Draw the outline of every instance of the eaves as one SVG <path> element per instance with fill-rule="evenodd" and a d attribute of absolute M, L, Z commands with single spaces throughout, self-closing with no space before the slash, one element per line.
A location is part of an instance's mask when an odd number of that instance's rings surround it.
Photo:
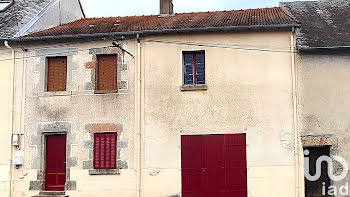
<path fill-rule="evenodd" d="M 303 46 L 305 47 L 299 47 L 299 49 L 298 49 L 300 53 L 309 54 L 338 54 L 349 53 L 350 51 L 350 46 L 341 46 L 323 47 L 307 47 Z"/>
<path fill-rule="evenodd" d="M 166 34 L 189 33 L 217 32 L 248 31 L 268 31 L 275 30 L 273 31 L 287 30 L 291 30 L 294 28 L 299 28 L 301 24 L 283 24 L 281 25 L 263 25 L 243 26 L 239 26 L 217 27 L 193 28 L 173 29 L 151 30 L 138 31 L 124 32 L 111 32 L 107 33 L 85 34 L 63 35 L 52 36 L 24 37 L 19 37 L 8 39 L 8 40 L 13 42 L 36 41 L 58 40 L 67 39 L 74 39 L 95 38 L 102 38 L 112 36 L 110 35 L 117 36 L 122 36 L 129 37 L 134 36 L 138 34 L 143 35 L 151 35 Z"/>

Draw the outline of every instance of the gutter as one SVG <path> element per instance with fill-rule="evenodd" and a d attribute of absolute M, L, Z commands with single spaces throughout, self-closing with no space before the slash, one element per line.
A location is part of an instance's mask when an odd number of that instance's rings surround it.
<path fill-rule="evenodd" d="M 331 47 L 299 47 L 299 51 L 302 53 L 339 53 L 346 52 L 350 51 L 350 46 L 335 46 Z"/>
<path fill-rule="evenodd" d="M 10 128 L 8 132 L 8 178 L 7 189 L 8 197 L 11 197 L 12 195 L 11 191 L 12 185 L 12 140 L 13 129 L 14 111 L 13 101 L 14 99 L 14 83 L 15 75 L 14 77 L 15 69 L 15 50 L 9 45 L 8 41 L 4 41 L 4 46 L 12 51 L 12 56 L 11 75 L 11 88 L 10 107 Z"/>
<path fill-rule="evenodd" d="M 263 25 L 243 26 L 239 26 L 217 27 L 193 28 L 170 29 L 154 30 L 135 31 L 125 32 L 112 32 L 108 33 L 86 34 L 63 35 L 53 36 L 42 36 L 32 37 L 28 36 L 24 37 L 18 37 L 9 39 L 9 41 L 17 42 L 24 41 L 37 41 L 58 40 L 72 39 L 95 38 L 101 38 L 111 36 L 111 35 L 116 36 L 123 36 L 127 37 L 128 36 L 133 37 L 139 34 L 146 35 L 169 34 L 183 33 L 208 32 L 222 32 L 237 31 L 260 30 L 289 30 L 292 28 L 296 28 L 302 26 L 299 24 L 284 24 L 282 25 Z"/>

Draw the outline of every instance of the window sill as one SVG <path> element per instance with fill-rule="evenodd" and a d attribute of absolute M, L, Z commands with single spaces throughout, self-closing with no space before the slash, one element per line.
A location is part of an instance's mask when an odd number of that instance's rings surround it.
<path fill-rule="evenodd" d="M 55 92 L 42 92 L 38 93 L 38 96 L 41 97 L 58 96 L 71 96 L 72 94 L 72 92 L 70 91 L 59 91 Z"/>
<path fill-rule="evenodd" d="M 97 94 L 105 94 L 114 93 L 118 93 L 118 92 L 117 88 L 116 90 L 95 90 L 94 93 Z"/>
<path fill-rule="evenodd" d="M 200 91 L 207 90 L 207 86 L 204 84 L 202 85 L 184 85 L 180 87 L 181 91 Z"/>
<path fill-rule="evenodd" d="M 93 169 L 89 170 L 89 175 L 120 175 L 120 170 L 118 169 Z"/>

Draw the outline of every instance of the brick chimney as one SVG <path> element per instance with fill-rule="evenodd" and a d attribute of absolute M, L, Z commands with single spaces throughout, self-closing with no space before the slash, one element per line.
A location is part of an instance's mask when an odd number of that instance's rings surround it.
<path fill-rule="evenodd" d="M 173 4 L 172 0 L 160 0 L 160 13 L 159 17 L 169 17 L 174 16 L 173 8 Z"/>

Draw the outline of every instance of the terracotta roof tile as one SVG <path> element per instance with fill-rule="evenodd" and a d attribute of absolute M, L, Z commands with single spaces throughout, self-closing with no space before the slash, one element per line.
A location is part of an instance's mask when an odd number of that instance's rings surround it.
<path fill-rule="evenodd" d="M 29 35 L 29 37 L 50 36 L 93 34 L 133 32 L 142 32 L 147 31 L 187 29 L 206 28 L 229 27 L 238 26 L 236 27 L 278 25 L 297 25 L 298 21 L 281 8 L 275 8 L 254 9 L 244 10 L 208 12 L 188 13 L 175 14 L 173 17 L 158 17 L 158 15 L 140 16 L 117 17 L 103 18 L 86 18 L 70 23 Z"/>

